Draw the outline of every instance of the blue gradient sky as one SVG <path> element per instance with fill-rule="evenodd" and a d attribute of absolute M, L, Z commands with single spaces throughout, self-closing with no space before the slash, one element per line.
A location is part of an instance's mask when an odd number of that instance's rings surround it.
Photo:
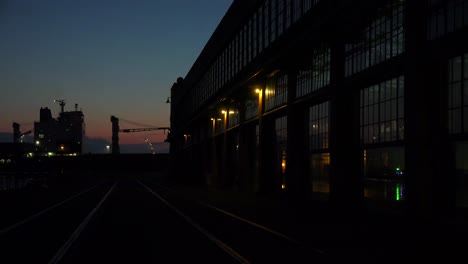
<path fill-rule="evenodd" d="M 40 107 L 50 107 L 55 118 L 61 109 L 54 99 L 66 99 L 65 111 L 72 111 L 76 102 L 85 115 L 86 133 L 88 137 L 111 140 L 111 115 L 136 122 L 161 127 L 169 126 L 169 104 L 165 103 L 172 85 L 179 76 L 185 76 L 233 1 L 231 0 L 36 0 L 0 0 L 0 132 L 12 132 L 12 121 L 22 124 L 22 131 L 33 128 L 32 122 L 39 120 Z M 155 142 L 162 142 L 167 136 L 161 131 L 120 134 L 120 144 L 142 143 L 146 137 Z M 131 128 L 136 126 L 120 124 L 122 128 Z"/>

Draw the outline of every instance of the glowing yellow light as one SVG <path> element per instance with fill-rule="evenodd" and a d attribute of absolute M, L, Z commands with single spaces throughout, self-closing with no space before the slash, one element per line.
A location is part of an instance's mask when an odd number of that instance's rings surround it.
<path fill-rule="evenodd" d="M 64 150 L 64 146 L 62 144 L 60 147 L 61 150 Z"/>
<path fill-rule="evenodd" d="M 284 189 L 286 188 L 284 183 L 283 185 L 282 183 L 281 188 Z"/>
<path fill-rule="evenodd" d="M 229 111 L 229 114 L 234 114 L 235 112 L 236 111 L 231 111 L 233 110 Z"/>
<path fill-rule="evenodd" d="M 211 121 L 215 120 L 213 119 L 215 118 L 210 118 Z"/>
<path fill-rule="evenodd" d="M 255 93 L 259 94 L 261 90 L 257 88 L 256 90 L 255 88 Z"/>
<path fill-rule="evenodd" d="M 224 110 L 221 111 L 222 114 L 226 114 L 226 111 Z"/>
<path fill-rule="evenodd" d="M 40 141 L 36 141 L 35 144 L 38 145 L 40 144 Z"/>

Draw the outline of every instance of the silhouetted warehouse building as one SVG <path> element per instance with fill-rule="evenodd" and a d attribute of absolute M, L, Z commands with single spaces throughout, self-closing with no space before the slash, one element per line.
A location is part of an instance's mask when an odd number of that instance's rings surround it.
<path fill-rule="evenodd" d="M 171 171 L 173 177 L 223 188 L 236 188 L 247 191 L 285 194 L 302 199 L 322 200 L 334 205 L 354 208 L 367 204 L 383 207 L 396 206 L 427 215 L 453 212 L 468 205 L 468 0 L 439 1 L 435 0 L 271 0 L 245 1 L 235 0 L 185 78 L 178 78 L 171 89 Z"/>

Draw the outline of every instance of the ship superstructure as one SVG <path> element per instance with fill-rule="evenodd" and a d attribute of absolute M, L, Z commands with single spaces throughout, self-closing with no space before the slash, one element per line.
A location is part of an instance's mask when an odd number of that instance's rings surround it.
<path fill-rule="evenodd" d="M 78 110 L 78 106 L 76 103 L 74 111 L 64 111 L 65 100 L 55 100 L 59 102 L 61 107 L 61 111 L 56 119 L 52 117 L 51 109 L 47 107 L 40 109 L 40 118 L 39 122 L 34 122 L 34 143 L 36 146 L 36 151 L 44 154 L 53 155 L 78 155 L 82 153 L 82 149 L 85 130 L 84 116 L 81 110 Z"/>

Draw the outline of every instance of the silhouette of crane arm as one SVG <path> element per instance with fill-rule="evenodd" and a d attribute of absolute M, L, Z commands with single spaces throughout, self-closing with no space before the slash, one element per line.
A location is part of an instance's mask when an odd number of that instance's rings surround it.
<path fill-rule="evenodd" d="M 32 130 L 29 130 L 23 133 L 21 133 L 21 136 L 23 136 L 31 134 L 34 130 L 35 129 L 30 129 Z"/>
<path fill-rule="evenodd" d="M 146 131 L 163 130 L 170 130 L 170 128 L 168 127 L 154 127 L 152 128 L 141 128 L 123 129 L 119 129 L 119 132 L 129 133 L 132 132 L 141 132 Z"/>

